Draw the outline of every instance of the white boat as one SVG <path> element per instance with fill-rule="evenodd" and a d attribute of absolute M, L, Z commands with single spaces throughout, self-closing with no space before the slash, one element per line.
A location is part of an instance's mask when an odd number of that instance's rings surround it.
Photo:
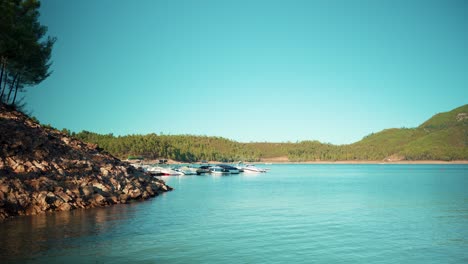
<path fill-rule="evenodd" d="M 210 172 L 210 173 L 215 174 L 219 174 L 217 175 L 224 174 L 228 174 L 230 173 L 229 170 L 223 168 L 218 166 L 214 166 L 209 168 Z"/>
<path fill-rule="evenodd" d="M 185 175 L 196 175 L 197 173 L 197 168 L 190 167 L 186 166 L 181 167 L 176 169 L 175 170 L 184 174 Z"/>
<path fill-rule="evenodd" d="M 184 175 L 184 173 L 177 171 L 174 170 L 170 168 L 162 168 L 161 172 L 163 176 L 179 176 Z"/>
<path fill-rule="evenodd" d="M 247 164 L 246 166 L 242 167 L 242 168 L 245 174 L 246 173 L 263 173 L 267 171 L 266 169 L 256 167 L 255 165 Z"/>
<path fill-rule="evenodd" d="M 150 167 L 146 167 L 145 170 L 147 172 L 151 174 L 152 175 L 161 175 L 161 169 L 163 168 L 159 167 L 155 167 L 149 166 Z"/>
<path fill-rule="evenodd" d="M 156 166 L 154 167 L 148 167 L 146 171 L 153 175 L 164 176 L 176 176 L 185 175 L 181 172 L 177 171 L 170 169 L 172 168 L 167 168 Z"/>

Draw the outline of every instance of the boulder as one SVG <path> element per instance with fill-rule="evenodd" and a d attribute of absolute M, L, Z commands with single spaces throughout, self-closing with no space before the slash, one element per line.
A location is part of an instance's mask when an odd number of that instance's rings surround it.
<path fill-rule="evenodd" d="M 141 197 L 142 196 L 142 192 L 141 189 L 133 189 L 129 194 L 132 199 L 136 199 Z"/>
<path fill-rule="evenodd" d="M 85 186 L 81 188 L 80 187 L 80 192 L 82 196 L 91 196 L 94 192 L 94 188 L 91 186 Z"/>

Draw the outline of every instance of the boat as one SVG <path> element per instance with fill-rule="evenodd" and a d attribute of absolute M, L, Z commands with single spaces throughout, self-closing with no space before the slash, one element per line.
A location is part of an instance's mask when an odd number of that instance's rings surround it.
<path fill-rule="evenodd" d="M 188 166 L 182 166 L 184 167 L 180 167 L 173 170 L 183 173 L 185 175 L 194 175 L 198 174 L 197 172 L 197 168 L 192 167 Z"/>
<path fill-rule="evenodd" d="M 228 174 L 230 173 L 229 170 L 223 168 L 219 166 L 212 166 L 211 168 L 210 166 L 210 170 L 209 168 L 211 174 Z"/>
<path fill-rule="evenodd" d="M 207 165 L 204 165 L 200 166 L 197 170 L 197 175 L 200 175 L 206 173 L 210 173 L 210 168 L 213 166 Z"/>
<path fill-rule="evenodd" d="M 235 167 L 229 165 L 223 164 L 219 164 L 221 165 L 217 165 L 220 167 L 228 170 L 230 172 L 228 173 L 235 174 L 239 174 L 240 172 L 240 170 Z"/>
<path fill-rule="evenodd" d="M 185 175 L 181 172 L 177 171 L 170 168 L 162 168 L 161 171 L 162 175 L 165 176 L 178 176 Z"/>
<path fill-rule="evenodd" d="M 161 172 L 161 167 L 153 167 L 149 166 L 145 168 L 145 171 L 152 175 L 158 176 L 162 175 Z"/>
<path fill-rule="evenodd" d="M 267 171 L 266 169 L 260 168 L 255 166 L 255 165 L 248 164 L 243 167 L 242 167 L 244 171 L 244 173 L 263 173 Z"/>
<path fill-rule="evenodd" d="M 149 167 L 145 170 L 152 175 L 159 176 L 178 176 L 185 175 L 181 172 L 177 171 L 170 168 L 161 167 L 157 166 L 152 166 L 154 167 Z"/>

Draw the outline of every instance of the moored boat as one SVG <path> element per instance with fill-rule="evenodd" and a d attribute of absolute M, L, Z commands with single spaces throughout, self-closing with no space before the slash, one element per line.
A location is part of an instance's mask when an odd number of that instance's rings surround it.
<path fill-rule="evenodd" d="M 218 166 L 229 171 L 229 173 L 234 174 L 239 174 L 240 172 L 240 170 L 235 167 L 229 165 L 223 164 L 222 164 L 218 165 Z"/>
<path fill-rule="evenodd" d="M 182 166 L 184 167 L 180 167 L 176 169 L 175 170 L 184 174 L 185 175 L 194 175 L 198 174 L 197 172 L 197 168 L 186 166 Z"/>
<path fill-rule="evenodd" d="M 210 168 L 213 166 L 207 165 L 204 165 L 200 166 L 197 170 L 197 175 L 200 175 L 206 173 L 210 173 Z"/>
<path fill-rule="evenodd" d="M 177 171 L 170 168 L 161 167 L 157 166 L 152 166 L 154 167 L 149 167 L 145 170 L 152 175 L 159 176 L 178 176 L 185 175 L 181 172 Z"/>
<path fill-rule="evenodd" d="M 216 174 L 220 175 L 224 174 L 228 174 L 230 173 L 229 170 L 223 168 L 219 166 L 212 166 L 211 168 L 210 166 L 210 170 L 209 168 L 211 174 Z"/>
<path fill-rule="evenodd" d="M 255 165 L 248 164 L 243 167 L 242 167 L 244 171 L 244 173 L 263 173 L 267 171 L 266 169 L 260 168 L 255 166 Z"/>

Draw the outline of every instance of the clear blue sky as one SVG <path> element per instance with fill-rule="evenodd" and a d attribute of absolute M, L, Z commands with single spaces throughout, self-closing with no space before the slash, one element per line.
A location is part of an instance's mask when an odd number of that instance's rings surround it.
<path fill-rule="evenodd" d="M 243 142 L 315 140 L 337 144 L 352 143 L 370 133 L 393 127 L 415 127 L 437 112 L 445 112 L 468 102 L 468 2 L 444 0 L 401 1 L 347 0 L 340 1 L 250 0 L 141 0 L 137 1 L 93 0 L 68 1 L 42 0 L 41 22 L 49 27 L 49 34 L 58 38 L 53 53 L 53 74 L 45 81 L 25 94 L 29 109 L 41 122 L 78 132 L 84 130 L 118 135 L 156 133 L 220 136 Z"/>

